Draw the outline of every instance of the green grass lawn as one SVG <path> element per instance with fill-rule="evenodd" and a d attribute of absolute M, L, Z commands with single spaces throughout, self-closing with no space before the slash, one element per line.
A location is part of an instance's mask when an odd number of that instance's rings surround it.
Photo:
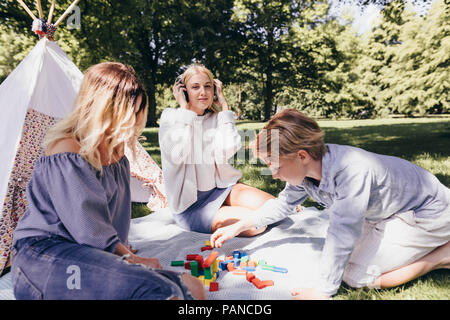
<path fill-rule="evenodd" d="M 326 143 L 344 144 L 359 147 L 372 152 L 401 157 L 425 168 L 437 176 L 440 181 L 450 188 L 450 118 L 416 118 L 414 119 L 395 119 L 319 121 L 319 124 L 325 132 L 325 139 Z M 380 290 L 370 289 L 361 289 L 355 290 L 343 285 L 334 299 L 348 300 L 363 299 L 384 299 L 450 299 L 450 270 L 437 270 L 405 285 L 390 289 Z M 284 183 L 271 179 L 271 176 L 259 174 L 265 167 L 261 162 L 248 161 L 249 155 L 247 154 L 245 163 L 240 163 L 235 159 L 234 166 L 243 173 L 242 182 L 263 190 L 276 196 L 284 187 Z M 144 135 L 147 140 L 142 143 L 144 147 L 158 164 L 161 165 L 160 149 L 158 143 L 158 128 L 152 128 L 144 130 Z M 238 123 L 238 129 L 247 132 L 260 130 L 265 124 L 261 122 L 253 122 L 243 121 Z M 144 205 L 134 204 L 133 209 L 133 218 L 150 213 Z M 319 206 L 309 199 L 304 206 Z"/>

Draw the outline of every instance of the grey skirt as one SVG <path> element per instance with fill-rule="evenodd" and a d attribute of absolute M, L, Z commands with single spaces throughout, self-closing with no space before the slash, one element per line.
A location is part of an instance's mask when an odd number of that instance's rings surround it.
<path fill-rule="evenodd" d="M 203 233 L 211 233 L 212 222 L 220 207 L 221 207 L 231 191 L 233 185 L 226 188 L 214 188 L 208 191 L 197 191 L 197 201 L 184 211 L 178 214 L 173 214 L 174 219 L 178 225 L 187 230 Z"/>

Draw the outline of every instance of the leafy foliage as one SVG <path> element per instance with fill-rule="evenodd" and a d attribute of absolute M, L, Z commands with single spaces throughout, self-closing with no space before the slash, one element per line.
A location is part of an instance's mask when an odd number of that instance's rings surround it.
<path fill-rule="evenodd" d="M 293 0 L 202 0 L 198 1 L 176 0 L 93 0 L 80 2 L 81 24 L 79 29 L 70 30 L 62 24 L 56 34 L 58 42 L 82 71 L 94 63 L 115 59 L 133 66 L 145 83 L 149 94 L 149 113 L 148 126 L 156 126 L 162 108 L 177 106 L 171 91 L 174 80 L 185 66 L 193 62 L 203 63 L 226 84 L 225 92 L 230 103 L 242 119 L 267 120 L 280 108 L 294 107 L 316 117 L 337 118 L 343 117 L 366 118 L 397 114 L 412 116 L 430 113 L 447 113 L 449 109 L 449 63 L 450 59 L 449 8 L 444 0 L 435 0 L 427 15 L 420 16 L 403 0 L 375 1 L 356 1 L 362 8 L 371 3 L 384 6 L 378 21 L 369 33 L 358 35 L 351 27 L 351 17 L 336 18 L 330 14 L 328 1 Z M 4 79 L 27 54 L 38 38 L 31 33 L 31 20 L 15 0 L 4 0 L 0 5 L 0 80 Z M 57 2 L 55 17 L 60 15 L 72 1 L 62 0 Z M 43 1 L 43 6 L 47 11 L 51 1 Z M 30 9 L 36 10 L 28 0 Z"/>

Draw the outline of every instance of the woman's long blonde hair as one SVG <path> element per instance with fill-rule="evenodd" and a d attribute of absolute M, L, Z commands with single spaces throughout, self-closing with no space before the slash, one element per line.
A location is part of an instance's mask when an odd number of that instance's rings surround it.
<path fill-rule="evenodd" d="M 95 168 L 101 172 L 102 166 L 99 149 L 99 144 L 106 141 L 106 148 L 111 162 L 114 152 L 122 152 L 124 144 L 128 144 L 131 150 L 135 150 L 135 145 L 145 126 L 147 116 L 148 98 L 144 86 L 135 73 L 132 67 L 116 62 L 104 62 L 92 66 L 86 71 L 75 103 L 75 107 L 72 113 L 52 127 L 48 132 L 43 143 L 45 148 L 63 139 L 74 138 L 79 144 L 80 148 L 78 153 L 84 158 Z"/>
<path fill-rule="evenodd" d="M 213 85 L 214 85 L 214 77 L 211 71 L 203 65 L 201 64 L 193 64 L 189 66 L 188 66 L 186 70 L 182 73 L 181 79 L 182 83 L 186 85 L 187 81 L 193 76 L 197 74 L 203 73 L 207 75 Z M 220 110 L 220 108 L 213 102 L 211 106 L 207 109 L 217 114 Z"/>

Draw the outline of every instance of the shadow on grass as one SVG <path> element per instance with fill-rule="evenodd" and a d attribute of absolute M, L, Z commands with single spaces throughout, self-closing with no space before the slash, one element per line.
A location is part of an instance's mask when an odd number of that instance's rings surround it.
<path fill-rule="evenodd" d="M 449 122 L 401 124 L 380 125 L 372 126 L 363 126 L 343 129 L 337 128 L 325 128 L 325 139 L 327 143 L 345 144 L 359 147 L 372 152 L 400 157 L 410 161 L 419 155 L 426 153 L 443 157 L 450 157 L 450 120 Z"/>

